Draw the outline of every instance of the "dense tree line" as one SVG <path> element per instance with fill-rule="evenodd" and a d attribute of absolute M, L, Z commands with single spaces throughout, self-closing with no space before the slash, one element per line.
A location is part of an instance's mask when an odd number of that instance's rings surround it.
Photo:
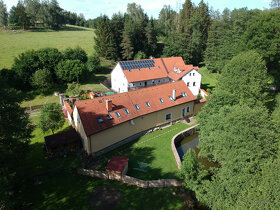
<path fill-rule="evenodd" d="M 99 70 L 100 61 L 99 57 L 95 54 L 88 57 L 85 51 L 79 47 L 73 48 L 67 48 L 61 52 L 55 48 L 46 48 L 38 50 L 32 50 L 22 53 L 17 57 L 15 59 L 11 69 L 9 70 L 4 69 L 0 71 L 2 77 L 9 78 L 14 87 L 21 90 L 31 90 L 33 89 L 46 90 L 50 88 L 55 84 L 61 84 L 73 82 L 78 82 L 81 80 L 86 78 L 89 73 L 94 73 Z"/>
<path fill-rule="evenodd" d="M 3 0 L 0 0 L 0 26 L 7 27 L 8 24 L 21 27 L 23 29 L 27 29 L 31 27 L 42 27 L 54 29 L 59 29 L 62 25 L 67 24 L 89 27 L 89 23 L 85 19 L 84 15 L 82 14 L 77 15 L 76 13 L 69 12 L 62 9 L 58 4 L 57 0 L 19 0 L 17 4 L 11 8 L 9 12 L 8 12 Z"/>
<path fill-rule="evenodd" d="M 133 3 L 128 5 L 127 11 L 124 15 L 119 13 L 113 15 L 111 19 L 104 15 L 98 18 L 96 25 L 95 49 L 97 53 L 104 57 L 108 59 L 121 60 L 127 60 L 135 58 L 135 57 L 139 59 L 143 58 L 147 58 L 150 56 L 160 56 L 160 52 L 158 51 L 157 36 L 157 32 L 155 28 L 154 20 L 149 18 L 144 12 L 140 5 Z"/>
<path fill-rule="evenodd" d="M 279 126 L 279 95 L 275 103 L 278 104 L 271 109 L 269 105 L 273 99 L 268 92 L 271 82 L 271 80 L 266 72 L 266 65 L 261 55 L 255 51 L 247 51 L 233 57 L 225 66 L 222 71 L 217 87 L 199 114 L 200 129 L 199 156 L 207 158 L 210 161 L 215 162 L 219 165 L 206 171 L 201 164 L 197 162 L 195 154 L 189 152 L 185 155 L 181 172 L 186 184 L 187 188 L 194 191 L 199 201 L 210 208 L 217 209 L 229 208 L 230 209 L 272 209 L 280 205 L 279 192 L 278 194 L 279 184 L 279 141 L 280 137 Z"/>

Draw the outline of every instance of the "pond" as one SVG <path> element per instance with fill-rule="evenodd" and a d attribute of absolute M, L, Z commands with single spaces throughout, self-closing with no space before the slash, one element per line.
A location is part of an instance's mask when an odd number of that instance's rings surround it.
<path fill-rule="evenodd" d="M 217 167 L 220 165 L 217 163 L 208 161 L 208 159 L 204 157 L 198 157 L 199 150 L 197 147 L 197 146 L 199 142 L 199 136 L 197 132 L 195 132 L 195 133 L 184 138 L 176 143 L 175 144 L 177 151 L 181 160 L 182 161 L 183 161 L 183 157 L 185 153 L 186 153 L 188 149 L 194 149 L 197 157 L 198 162 L 199 162 L 205 167 L 202 167 L 206 170 L 207 170 L 211 167 Z"/>
<path fill-rule="evenodd" d="M 180 141 L 175 144 L 177 151 L 182 162 L 184 154 L 186 153 L 188 149 L 195 149 L 197 147 L 199 140 L 199 138 L 198 133 L 193 133 L 195 134 L 186 137 Z"/>

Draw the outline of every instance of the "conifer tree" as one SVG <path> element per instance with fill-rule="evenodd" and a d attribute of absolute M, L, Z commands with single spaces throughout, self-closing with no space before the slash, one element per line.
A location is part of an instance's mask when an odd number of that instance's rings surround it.
<path fill-rule="evenodd" d="M 8 24 L 8 14 L 6 6 L 3 1 L 4 0 L 0 0 L 0 26 L 4 26 L 2 27 L 6 28 Z"/>

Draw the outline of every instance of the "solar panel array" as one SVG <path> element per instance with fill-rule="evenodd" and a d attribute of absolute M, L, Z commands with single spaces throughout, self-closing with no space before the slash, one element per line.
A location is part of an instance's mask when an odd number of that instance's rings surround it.
<path fill-rule="evenodd" d="M 120 64 L 123 70 L 138 69 L 143 68 L 154 67 L 154 62 L 155 64 L 154 60 L 141 60 L 139 61 L 132 61 L 120 62 Z"/>

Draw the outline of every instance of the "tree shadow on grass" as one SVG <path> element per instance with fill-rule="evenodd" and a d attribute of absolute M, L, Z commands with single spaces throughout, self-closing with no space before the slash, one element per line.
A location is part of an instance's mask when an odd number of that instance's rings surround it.
<path fill-rule="evenodd" d="M 206 84 L 201 84 L 201 89 L 204 89 L 206 92 L 208 88 L 209 89 L 211 90 L 209 91 L 213 91 L 213 89 L 216 88 L 208 83 Z"/>
<path fill-rule="evenodd" d="M 31 28 L 26 31 L 33 32 L 51 32 L 66 31 L 93 31 L 91 30 L 86 28 L 82 28 L 73 26 L 62 26 L 62 27 L 58 29 L 54 29 L 40 28 Z"/>
<path fill-rule="evenodd" d="M 164 179 L 177 178 L 177 174 L 175 173 L 167 172 L 169 173 L 163 172 L 162 168 L 158 168 L 153 166 L 153 161 L 155 160 L 155 156 L 153 154 L 154 148 L 150 147 L 140 147 L 134 148 L 132 147 L 135 142 L 133 143 L 129 143 L 110 152 L 101 157 L 103 159 L 103 163 L 99 169 L 100 170 L 105 170 L 105 167 L 112 156 L 123 156 L 129 158 L 127 175 L 130 176 L 141 179 L 146 180 L 151 180 Z M 148 167 L 146 167 L 144 171 L 138 170 L 140 168 L 139 163 L 140 162 L 150 164 Z"/>

